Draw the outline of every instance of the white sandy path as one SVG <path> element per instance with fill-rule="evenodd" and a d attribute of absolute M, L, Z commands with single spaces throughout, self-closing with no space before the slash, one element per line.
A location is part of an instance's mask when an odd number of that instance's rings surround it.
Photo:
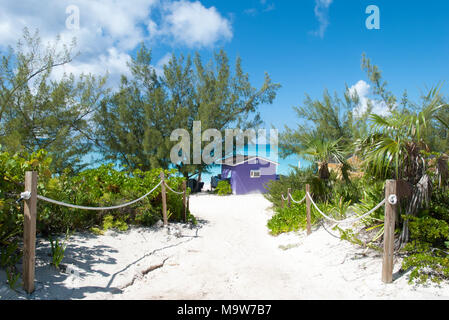
<path fill-rule="evenodd" d="M 365 254 L 363 250 L 331 236 L 320 227 L 309 238 L 302 233 L 288 233 L 275 238 L 269 235 L 266 223 L 273 213 L 267 200 L 261 195 L 219 197 L 201 194 L 190 197 L 191 212 L 200 220 L 199 231 L 182 225 L 171 225 L 169 236 L 166 229 L 150 228 L 134 228 L 124 233 L 109 232 L 104 236 L 97 237 L 90 234 L 77 234 L 71 239 L 64 263 L 75 266 L 80 272 L 81 277 L 61 273 L 49 266 L 48 243 L 40 239 L 38 246 L 36 281 L 36 292 L 28 298 L 36 299 L 449 299 L 449 286 L 414 287 L 407 284 L 407 274 L 400 277 L 392 284 L 386 285 L 380 281 L 381 267 L 381 257 L 371 251 Z M 0 299 L 21 299 L 28 297 L 22 292 L 18 294 L 1 285 L 5 275 L 0 272 Z M 141 272 L 166 260 L 164 266 L 143 276 Z M 395 271 L 399 269 L 400 263 L 396 262 Z"/>
<path fill-rule="evenodd" d="M 170 261 L 177 265 L 157 270 L 116 298 L 145 299 L 338 299 L 449 299 L 449 286 L 438 288 L 434 286 L 416 288 L 407 284 L 407 274 L 401 277 L 388 286 L 380 281 L 381 269 L 381 257 L 375 253 L 364 254 L 363 250 L 331 236 L 321 228 L 308 237 L 301 233 L 292 233 L 275 238 L 269 235 L 266 224 L 272 213 L 269 202 L 260 195 L 221 197 L 209 195 L 199 195 L 191 198 L 191 210 L 197 217 L 209 221 L 199 233 L 200 238 L 188 243 L 175 253 Z M 399 263 L 396 263 L 395 271 L 399 270 Z M 291 248 L 283 251 L 279 246 L 286 248 Z"/>

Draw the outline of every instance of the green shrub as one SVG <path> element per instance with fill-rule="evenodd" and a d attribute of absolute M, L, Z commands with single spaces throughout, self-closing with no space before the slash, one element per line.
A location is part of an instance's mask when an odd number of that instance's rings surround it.
<path fill-rule="evenodd" d="M 75 175 L 69 169 L 58 175 L 54 175 L 49 169 L 52 159 L 48 157 L 46 152 L 42 150 L 31 154 L 25 153 L 11 155 L 0 150 L 0 248 L 3 260 L 8 246 L 23 237 L 23 203 L 15 203 L 23 189 L 25 171 L 37 171 L 39 175 L 38 182 L 38 193 L 43 196 L 64 202 L 78 205 L 95 207 L 104 206 L 112 206 L 128 202 L 138 198 L 152 189 L 159 183 L 160 168 L 144 172 L 140 170 L 135 170 L 131 172 L 115 170 L 112 164 L 104 165 L 94 169 L 85 170 Z M 38 201 L 36 231 L 47 238 L 49 235 L 66 232 L 67 228 L 74 231 L 88 230 L 100 232 L 103 223 L 104 213 L 84 210 L 71 209 L 42 201 Z M 159 187 L 146 198 L 139 202 L 127 207 L 115 210 L 107 211 L 107 215 L 112 215 L 115 229 L 126 230 L 130 224 L 150 226 L 162 218 L 161 188 Z M 182 196 L 167 192 L 167 206 L 170 211 L 170 221 L 182 221 L 184 211 L 183 207 Z M 184 178 L 177 176 L 177 170 L 164 170 L 167 184 L 176 191 L 181 189 Z"/>
<path fill-rule="evenodd" d="M 341 180 L 335 179 L 337 180 L 332 181 L 331 187 L 331 191 L 333 202 L 335 203 L 339 201 L 355 203 L 359 202 L 362 198 L 363 192 L 367 184 L 361 179 L 357 178 L 348 181 Z"/>
<path fill-rule="evenodd" d="M 277 235 L 293 231 L 304 230 L 307 226 L 307 221 L 306 206 L 305 201 L 300 204 L 292 203 L 291 207 L 286 206 L 283 208 L 279 207 L 275 207 L 275 213 L 272 218 L 268 221 L 267 225 L 272 235 Z M 305 193 L 302 191 L 297 191 L 292 194 L 294 199 L 300 200 L 304 197 Z M 313 225 L 317 220 L 316 215 L 312 212 L 311 217 L 311 221 Z"/>
<path fill-rule="evenodd" d="M 403 270 L 412 269 L 409 279 L 409 283 L 425 284 L 429 280 L 435 283 L 441 283 L 442 280 L 449 280 L 449 260 L 448 255 L 444 253 L 432 252 L 429 248 L 425 248 L 420 252 L 416 252 L 404 258 L 402 266 Z M 411 243 L 408 247 L 417 245 Z"/>
<path fill-rule="evenodd" d="M 267 191 L 263 196 L 272 203 L 273 203 L 275 207 L 280 207 L 282 202 L 282 195 L 286 196 L 289 188 L 294 191 L 301 190 L 305 190 L 305 186 L 308 180 L 313 174 L 311 170 L 305 171 L 295 168 L 293 172 L 286 176 L 285 175 L 281 175 L 279 180 L 275 180 L 268 182 L 265 186 Z"/>
<path fill-rule="evenodd" d="M 409 279 L 410 283 L 424 283 L 429 280 L 438 283 L 444 279 L 449 280 L 449 192 L 440 190 L 436 190 L 432 196 L 429 208 L 421 211 L 417 217 L 403 217 L 409 220 L 410 241 L 402 250 L 408 255 L 403 259 L 402 269 L 412 269 Z"/>
<path fill-rule="evenodd" d="M 138 198 L 152 189 L 159 183 L 160 168 L 146 172 L 138 170 L 130 172 L 116 170 L 110 165 L 103 165 L 98 168 L 83 171 L 75 176 L 64 174 L 56 178 L 51 178 L 48 182 L 40 191 L 43 196 L 78 205 L 95 207 L 102 206 L 112 206 L 122 204 Z M 72 230 L 84 230 L 103 225 L 104 215 L 90 211 L 69 209 L 41 201 L 39 201 L 38 216 L 38 228 L 41 233 L 48 234 L 61 232 L 68 227 Z M 162 212 L 161 189 L 158 188 L 146 198 L 130 206 L 106 212 L 107 216 L 111 215 L 114 222 L 114 227 L 125 231 L 130 224 L 150 226 L 161 218 Z M 171 221 L 181 221 L 183 214 L 183 205 L 181 196 L 167 192 L 167 207 L 172 211 Z M 183 178 L 175 176 L 176 170 L 165 170 L 166 180 L 172 189 L 179 190 L 182 185 Z"/>
<path fill-rule="evenodd" d="M 316 202 L 327 202 L 332 201 L 333 198 L 340 199 L 342 195 L 338 192 L 333 193 L 332 190 L 337 185 L 344 185 L 343 181 L 337 179 L 336 174 L 332 173 L 330 179 L 326 181 L 318 178 L 312 168 L 301 169 L 295 168 L 286 176 L 281 176 L 279 180 L 271 181 L 266 184 L 267 193 L 264 195 L 266 199 L 273 203 L 275 207 L 281 207 L 282 195 L 286 196 L 289 188 L 293 191 L 300 190 L 305 191 L 306 184 L 309 184 L 313 195 Z M 349 194 L 350 190 L 355 194 L 360 193 L 352 186 L 348 186 L 344 189 L 342 186 L 340 193 L 345 192 Z M 344 196 L 345 200 L 352 200 L 356 196 L 345 194 Z"/>
<path fill-rule="evenodd" d="M 20 277 L 20 272 L 17 270 L 16 265 L 20 260 L 21 256 L 21 253 L 18 247 L 18 241 L 14 240 L 13 242 L 7 244 L 0 248 L 0 267 L 4 269 L 6 273 L 7 277 L 7 282 L 11 289 L 15 289 L 17 282 Z"/>
<path fill-rule="evenodd" d="M 49 239 L 51 247 L 52 265 L 53 265 L 57 268 L 58 268 L 64 257 L 65 251 L 67 246 L 67 242 L 69 238 L 70 234 L 68 229 L 65 236 L 65 238 L 62 243 L 56 237 L 55 241 L 52 236 L 49 236 Z"/>
<path fill-rule="evenodd" d="M 101 229 L 97 227 L 92 227 L 91 229 L 90 227 L 90 232 L 94 233 L 96 235 L 103 235 L 105 234 L 104 230 Z"/>
<path fill-rule="evenodd" d="M 336 219 L 344 219 L 348 210 L 352 203 L 359 200 L 362 193 L 363 183 L 361 179 L 355 179 L 351 183 L 338 179 L 335 173 L 331 173 L 330 177 L 327 181 L 321 180 L 317 177 L 312 168 L 308 168 L 304 170 L 296 168 L 287 176 L 281 176 L 280 180 L 269 182 L 266 187 L 268 192 L 264 195 L 268 200 L 273 203 L 276 214 L 269 223 L 269 227 L 274 235 L 284 232 L 301 229 L 306 227 L 305 212 L 301 209 L 302 214 L 298 215 L 296 211 L 289 208 L 281 209 L 282 195 L 286 198 L 289 188 L 292 190 L 294 199 L 299 200 L 304 197 L 306 184 L 310 185 L 313 198 L 322 211 Z M 322 217 L 312 205 L 313 224 L 322 219 Z"/>
<path fill-rule="evenodd" d="M 111 214 L 109 214 L 105 216 L 103 220 L 103 231 L 106 231 L 110 229 L 116 229 L 120 231 L 124 231 L 128 230 L 128 225 L 124 220 L 120 219 L 114 219 L 114 216 Z"/>
<path fill-rule="evenodd" d="M 6 269 L 7 281 L 10 288 L 14 290 L 16 289 L 17 285 L 19 279 L 21 274 L 13 267 L 7 267 Z"/>
<path fill-rule="evenodd" d="M 219 181 L 215 190 L 217 194 L 221 196 L 228 195 L 232 194 L 232 191 L 230 183 L 226 180 L 221 180 L 223 181 Z"/>

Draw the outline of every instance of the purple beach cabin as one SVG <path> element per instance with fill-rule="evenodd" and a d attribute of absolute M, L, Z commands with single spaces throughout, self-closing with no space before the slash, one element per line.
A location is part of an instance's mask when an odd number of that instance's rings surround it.
<path fill-rule="evenodd" d="M 230 182 L 233 194 L 240 195 L 255 193 L 264 193 L 267 191 L 264 185 L 271 181 L 277 179 L 277 167 L 279 163 L 273 161 L 259 156 L 241 156 L 243 160 L 237 163 L 236 157 L 232 157 L 232 159 L 226 159 L 221 162 L 222 167 L 221 172 L 222 179 L 230 179 Z M 232 160 L 231 164 L 227 163 Z"/>

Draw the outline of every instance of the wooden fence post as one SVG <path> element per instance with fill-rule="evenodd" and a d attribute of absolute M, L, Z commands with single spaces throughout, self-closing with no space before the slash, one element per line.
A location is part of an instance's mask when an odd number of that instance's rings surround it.
<path fill-rule="evenodd" d="M 310 194 L 310 186 L 308 183 L 306 186 L 306 203 L 307 221 L 307 235 L 309 235 L 312 233 L 311 230 L 311 202 L 309 197 L 308 194 Z"/>
<path fill-rule="evenodd" d="M 287 197 L 288 205 L 289 209 L 291 206 L 291 188 L 288 188 L 288 193 Z"/>
<path fill-rule="evenodd" d="M 36 232 L 37 196 L 37 181 L 38 177 L 36 172 L 27 171 L 25 174 L 25 192 L 31 192 L 31 196 L 29 200 L 24 200 L 24 233 L 23 266 L 23 283 L 25 291 L 30 294 L 34 291 L 35 263 Z"/>
<path fill-rule="evenodd" d="M 387 180 L 385 190 L 385 209 L 384 232 L 384 251 L 383 255 L 382 276 L 382 281 L 385 283 L 393 283 L 393 268 L 394 246 L 395 218 L 396 218 L 398 202 L 399 202 L 397 180 Z"/>
<path fill-rule="evenodd" d="M 161 172 L 160 177 L 160 178 L 162 182 L 161 187 L 162 205 L 162 210 L 163 216 L 164 226 L 167 226 L 168 224 L 167 213 L 166 194 L 165 177 L 164 172 Z"/>
<path fill-rule="evenodd" d="M 183 204 L 184 216 L 183 216 L 185 224 L 187 221 L 187 205 L 186 188 L 186 181 L 184 180 L 182 185 L 183 193 Z"/>

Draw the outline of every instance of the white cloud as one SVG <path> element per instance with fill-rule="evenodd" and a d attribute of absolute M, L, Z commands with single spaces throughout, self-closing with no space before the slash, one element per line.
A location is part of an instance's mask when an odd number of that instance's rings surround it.
<path fill-rule="evenodd" d="M 229 20 L 222 17 L 215 7 L 206 8 L 198 1 L 193 2 L 182 0 L 174 2 L 167 2 L 164 6 L 165 15 L 163 25 L 158 34 L 171 36 L 175 42 L 181 43 L 189 47 L 207 47 L 212 45 L 222 39 L 228 41 L 232 39 L 233 35 L 231 24 Z"/>
<path fill-rule="evenodd" d="M 123 52 L 119 52 L 115 47 L 108 48 L 105 53 L 82 62 L 73 62 L 55 69 L 52 76 L 57 79 L 61 77 L 64 73 L 78 75 L 83 74 L 104 75 L 108 73 L 111 84 L 118 84 L 121 74 L 129 75 L 129 71 L 127 64 L 131 59 L 130 55 Z"/>
<path fill-rule="evenodd" d="M 130 53 L 142 42 L 150 42 L 149 47 L 160 42 L 169 43 L 173 46 L 186 46 L 190 48 L 212 46 L 222 40 L 231 40 L 233 35 L 230 21 L 222 16 L 215 7 L 207 8 L 199 2 L 166 0 L 134 0 L 129 2 L 121 0 L 22 0 L 18 1 L 0 0 L 0 51 L 9 45 L 14 46 L 21 37 L 23 29 L 27 27 L 31 32 L 39 28 L 40 36 L 45 44 L 54 40 L 59 34 L 63 43 L 70 43 L 73 37 L 77 38 L 77 50 L 81 53 L 74 62 L 56 71 L 54 75 L 60 75 L 67 71 L 75 74 L 86 73 L 104 74 L 109 71 L 111 79 L 119 79 L 119 73 L 127 73 L 127 67 L 126 63 L 130 58 Z M 79 30 L 69 30 L 66 26 L 66 19 L 70 16 L 66 12 L 66 8 L 71 5 L 79 7 L 80 19 Z M 155 17 L 159 17 L 157 23 Z"/>
<path fill-rule="evenodd" d="M 314 11 L 315 15 L 318 20 L 319 24 L 319 26 L 318 30 L 314 31 L 313 34 L 318 36 L 322 38 L 324 37 L 324 34 L 329 24 L 329 16 L 328 18 L 330 4 L 331 5 L 333 2 L 333 0 L 315 0 L 315 6 Z"/>
<path fill-rule="evenodd" d="M 266 0 L 260 0 L 259 3 L 259 7 L 261 8 L 251 8 L 244 10 L 244 13 L 251 16 L 255 16 L 259 14 L 261 12 L 269 12 L 275 10 L 275 6 L 274 2 L 267 3 L 269 2 Z"/>
<path fill-rule="evenodd" d="M 359 98 L 359 103 L 357 107 L 353 110 L 355 117 L 360 117 L 367 112 L 369 106 L 373 107 L 372 108 L 371 112 L 379 115 L 386 116 L 390 113 L 387 105 L 382 101 L 371 99 L 369 97 L 371 94 L 370 85 L 364 81 L 360 80 L 354 85 L 349 88 L 349 92 L 353 97 L 356 92 Z"/>

